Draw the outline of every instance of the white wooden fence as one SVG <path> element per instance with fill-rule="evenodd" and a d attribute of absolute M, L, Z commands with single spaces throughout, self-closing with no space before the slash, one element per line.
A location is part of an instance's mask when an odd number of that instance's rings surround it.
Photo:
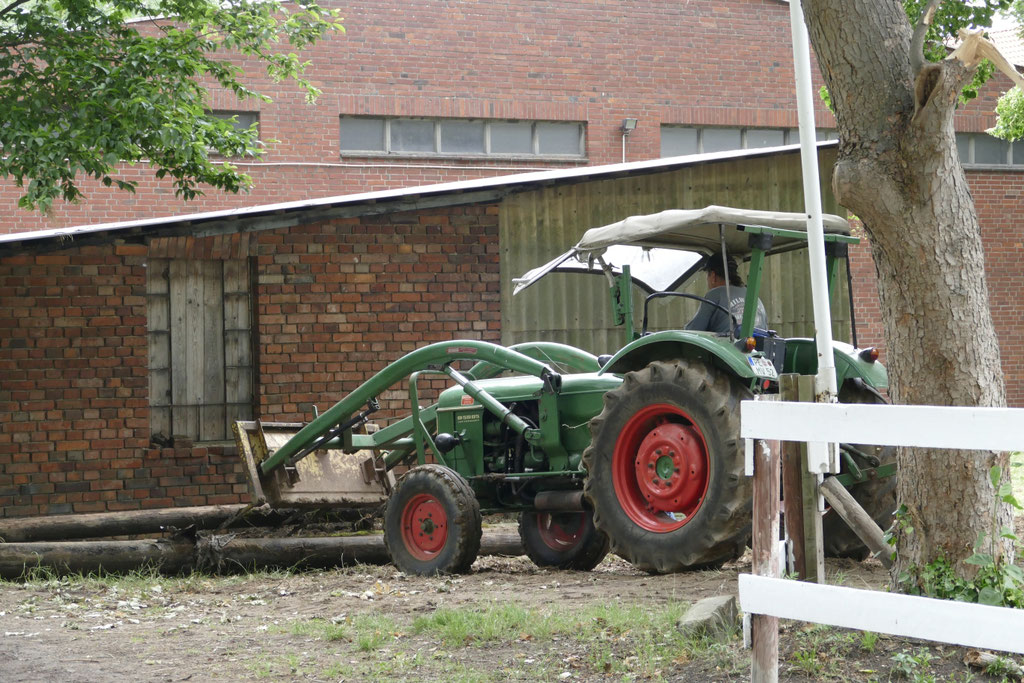
<path fill-rule="evenodd" d="M 1003 608 L 810 583 L 746 574 L 739 576 L 740 606 L 747 614 L 804 621 L 973 647 L 1024 654 L 1024 610 Z M 741 406 L 741 435 L 746 439 L 792 441 L 813 444 L 844 442 L 882 445 L 1006 451 L 1024 449 L 1024 409 L 869 405 L 755 401 L 744 401 Z M 755 660 L 752 679 L 756 682 L 776 680 L 777 673 L 759 669 Z"/>

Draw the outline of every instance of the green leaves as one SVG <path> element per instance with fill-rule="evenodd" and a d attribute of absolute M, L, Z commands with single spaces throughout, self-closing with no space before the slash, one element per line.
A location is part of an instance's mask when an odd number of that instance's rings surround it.
<path fill-rule="evenodd" d="M 994 525 L 991 535 L 980 531 L 974 546 L 974 553 L 963 562 L 979 568 L 977 572 L 970 580 L 957 573 L 946 558 L 940 558 L 926 565 L 910 567 L 900 573 L 896 582 L 902 591 L 912 594 L 997 606 L 1024 608 L 1024 569 L 1011 563 L 1006 555 L 995 556 L 999 550 L 995 543 L 989 544 L 986 552 L 986 542 L 988 538 L 997 536 Z M 997 492 L 997 497 L 1000 501 L 1021 508 L 1012 493 L 1012 485 L 1008 482 L 1002 483 L 1002 468 L 997 465 L 989 469 L 989 482 Z M 998 537 L 1009 541 L 1018 552 L 1024 551 L 1024 546 L 1011 528 L 1003 527 L 998 531 Z"/>
<path fill-rule="evenodd" d="M 1002 502 L 1008 504 L 1017 509 L 1024 509 L 1014 496 L 1013 491 L 1013 485 L 1011 481 L 1001 482 L 1002 476 L 1002 469 L 998 464 L 990 468 L 989 475 L 990 483 L 997 492 L 997 498 Z"/>
<path fill-rule="evenodd" d="M 12 3 L 0 9 L 0 155 L 0 176 L 11 178 L 26 191 L 18 206 L 46 210 L 56 198 L 76 202 L 82 175 L 130 192 L 135 183 L 116 177 L 118 163 L 149 162 L 158 178 L 171 178 L 177 195 L 189 200 L 200 194 L 203 185 L 235 193 L 249 186 L 251 179 L 233 166 L 215 158 L 256 157 L 264 152 L 255 127 L 240 130 L 207 112 L 208 86 L 223 88 L 241 99 L 269 99 L 246 84 L 247 75 L 237 63 L 243 59 L 258 62 L 270 79 L 294 81 L 311 101 L 320 92 L 301 76 L 306 65 L 293 53 L 279 49 L 282 42 L 298 50 L 342 28 L 334 11 L 323 9 L 312 0 L 283 4 L 277 1 L 235 0 L 114 0 L 100 4 L 87 0 L 35 0 L 29 4 Z"/>
<path fill-rule="evenodd" d="M 1007 140 L 1017 140 L 1024 137 L 1024 94 L 1019 87 L 1013 87 L 998 100 L 996 107 L 997 119 L 996 126 L 986 131 L 993 136 Z"/>

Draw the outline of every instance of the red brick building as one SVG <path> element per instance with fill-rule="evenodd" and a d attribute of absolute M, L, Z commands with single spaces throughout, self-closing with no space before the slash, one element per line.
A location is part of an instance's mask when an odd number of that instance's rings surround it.
<path fill-rule="evenodd" d="M 0 204 L 10 207 L 0 232 L 90 224 L 330 196 L 543 169 L 633 161 L 675 154 L 790 142 L 797 125 L 788 4 L 780 0 L 652 1 L 640 5 L 590 0 L 509 3 L 492 0 L 375 0 L 347 5 L 331 0 L 345 18 L 346 33 L 332 36 L 302 55 L 313 62 L 308 76 L 324 91 L 317 104 L 307 107 L 299 90 L 270 82 L 252 66 L 256 88 L 273 95 L 272 103 L 240 102 L 224 91 L 212 94 L 211 110 L 237 113 L 244 123 L 257 118 L 269 151 L 260 161 L 235 160 L 256 180 L 251 193 L 234 197 L 213 193 L 189 205 L 175 200 L 169 184 L 156 183 L 144 166 L 125 170 L 125 176 L 141 182 L 136 196 L 95 187 L 79 206 L 57 205 L 48 219 L 15 209 L 16 187 L 0 191 Z M 958 113 L 957 126 L 966 133 L 979 133 L 992 125 L 995 98 L 1009 83 L 998 78 L 980 98 Z M 979 137 L 973 157 L 984 163 L 1024 169 L 1024 146 L 1012 166 L 1001 142 Z M 820 129 L 832 127 L 830 114 L 819 104 L 816 115 Z M 389 137 L 370 144 L 374 126 L 387 125 Z M 623 140 L 622 125 L 625 118 L 637 119 L 636 129 Z M 1012 185 L 1017 175 L 998 176 Z"/>

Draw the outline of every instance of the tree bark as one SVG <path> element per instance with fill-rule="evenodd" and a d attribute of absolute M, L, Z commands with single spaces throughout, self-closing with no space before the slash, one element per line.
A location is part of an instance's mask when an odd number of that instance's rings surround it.
<path fill-rule="evenodd" d="M 862 220 L 870 242 L 878 279 L 893 403 L 1003 407 L 1005 396 L 998 342 L 990 313 L 980 229 L 970 191 L 958 157 L 952 119 L 960 90 L 973 71 L 957 59 L 922 64 L 911 52 L 912 30 L 899 0 L 803 0 L 811 41 L 835 110 L 841 144 L 832 182 L 837 200 Z M 907 508 L 905 523 L 898 528 L 895 574 L 945 556 L 964 576 L 976 569 L 964 563 L 981 531 L 990 536 L 994 523 L 1010 524 L 1011 510 L 998 503 L 987 473 L 993 464 L 1002 464 L 1004 478 L 1009 476 L 1006 453 L 900 449 L 898 499 Z"/>

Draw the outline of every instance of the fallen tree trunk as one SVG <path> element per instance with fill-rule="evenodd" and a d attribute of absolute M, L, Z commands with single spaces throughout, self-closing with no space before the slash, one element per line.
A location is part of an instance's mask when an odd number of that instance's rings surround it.
<path fill-rule="evenodd" d="M 265 507 L 248 510 L 246 505 L 230 505 L 188 507 L 34 517 L 0 519 L 0 539 L 8 543 L 51 541 L 158 533 L 169 527 L 181 529 L 193 526 L 200 530 L 215 529 L 235 517 L 231 526 L 275 524 L 285 520 L 294 511 L 275 511 Z"/>
<path fill-rule="evenodd" d="M 385 564 L 390 561 L 381 535 L 284 538 L 237 538 L 230 534 L 201 537 L 195 543 L 183 538 L 166 540 L 47 542 L 0 544 L 0 578 L 17 579 L 38 566 L 56 574 L 120 573 L 151 567 L 165 574 L 177 574 L 195 571 L 233 572 L 274 568 L 322 568 L 363 564 Z M 518 556 L 524 553 L 517 533 L 485 533 L 482 539 L 480 555 Z"/>

